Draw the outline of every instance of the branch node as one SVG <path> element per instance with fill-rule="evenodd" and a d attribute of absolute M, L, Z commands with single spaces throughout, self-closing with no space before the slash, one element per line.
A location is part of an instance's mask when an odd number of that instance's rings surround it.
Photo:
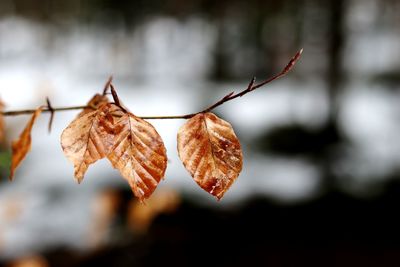
<path fill-rule="evenodd" d="M 48 109 L 50 113 L 50 117 L 48 127 L 48 131 L 50 135 L 52 127 L 52 126 L 54 118 L 55 112 L 54 108 L 53 108 L 49 99 L 49 97 L 46 97 L 47 106 L 47 110 Z"/>
<path fill-rule="evenodd" d="M 281 73 L 281 77 L 282 76 L 288 73 L 294 66 L 299 59 L 301 55 L 303 52 L 303 48 L 302 48 L 294 55 L 296 56 L 293 56 L 289 62 Z"/>
<path fill-rule="evenodd" d="M 125 112 L 127 112 L 127 111 L 121 104 L 119 98 L 115 89 L 112 83 L 110 83 L 111 93 L 115 104 Z"/>
<path fill-rule="evenodd" d="M 250 81 L 246 90 L 250 91 L 254 90 L 253 87 L 254 84 L 256 80 L 256 79 L 255 75 Z"/>
<path fill-rule="evenodd" d="M 234 94 L 234 91 L 231 92 L 222 98 L 222 100 L 226 100 L 227 99 Z"/>
<path fill-rule="evenodd" d="M 107 95 L 109 93 L 107 92 L 110 87 L 111 84 L 113 80 L 113 76 L 111 75 L 108 79 L 104 86 L 103 92 L 103 96 Z"/>

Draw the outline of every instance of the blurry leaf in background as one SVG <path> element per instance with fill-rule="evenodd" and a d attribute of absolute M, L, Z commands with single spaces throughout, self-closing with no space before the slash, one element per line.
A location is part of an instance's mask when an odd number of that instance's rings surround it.
<path fill-rule="evenodd" d="M 35 256 L 31 256 L 23 258 L 18 259 L 8 264 L 7 267 L 48 267 L 49 265 L 47 261 L 42 257 L 37 255 L 33 255 Z"/>
<path fill-rule="evenodd" d="M 42 107 L 39 107 L 34 113 L 21 134 L 20 135 L 18 139 L 13 141 L 12 144 L 12 159 L 10 172 L 10 176 L 9 177 L 11 181 L 13 178 L 15 169 L 18 167 L 21 162 L 25 157 L 30 150 L 31 148 L 31 131 L 34 123 L 37 117 L 41 114 L 42 110 Z"/>
<path fill-rule="evenodd" d="M 0 204 L 0 219 L 2 224 L 7 223 L 11 224 L 18 220 L 24 209 L 24 198 L 20 195 L 14 195 L 9 197 L 3 198 L 3 199 Z"/>
<path fill-rule="evenodd" d="M 129 229 L 136 233 L 145 233 L 148 229 L 153 221 L 158 215 L 166 213 L 171 213 L 175 211 L 180 205 L 181 201 L 179 194 L 174 190 L 168 189 L 163 188 L 155 192 L 150 199 L 147 200 L 145 204 L 143 204 L 133 199 L 129 204 L 128 209 L 127 221 Z"/>
<path fill-rule="evenodd" d="M 8 235 L 7 230 L 11 225 L 16 225 L 21 217 L 22 213 L 24 209 L 24 198 L 20 195 L 12 195 L 10 196 L 6 196 L 1 198 L 0 205 L 0 253 L 8 244 L 8 240 L 4 237 Z"/>
<path fill-rule="evenodd" d="M 118 209 L 122 201 L 121 196 L 118 192 L 111 189 L 101 192 L 93 199 L 91 222 L 90 224 L 89 235 L 87 239 L 88 245 L 94 248 L 97 248 L 107 243 L 109 235 L 109 231 L 115 218 L 117 215 Z"/>
<path fill-rule="evenodd" d="M 242 153 L 240 144 L 230 124 L 211 113 L 201 113 L 188 120 L 179 130 L 178 135 L 178 150 L 179 156 L 186 168 L 199 186 L 209 193 L 215 196 L 218 200 L 222 198 L 225 193 L 230 187 L 239 175 L 242 168 Z"/>

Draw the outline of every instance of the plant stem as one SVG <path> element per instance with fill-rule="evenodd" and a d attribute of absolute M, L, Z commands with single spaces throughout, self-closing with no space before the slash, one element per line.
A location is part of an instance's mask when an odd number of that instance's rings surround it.
<path fill-rule="evenodd" d="M 86 106 L 77 106 L 65 107 L 51 108 L 53 109 L 45 108 L 41 111 L 43 112 L 56 112 L 63 111 L 76 110 L 80 110 L 86 108 L 90 108 L 92 107 L 88 106 L 84 105 Z M 36 109 L 27 109 L 26 110 L 22 110 L 8 111 L 2 112 L 0 113 L 4 116 L 16 116 L 21 115 L 32 114 L 34 113 Z"/>
<path fill-rule="evenodd" d="M 181 115 L 163 116 L 141 116 L 140 118 L 149 120 L 156 119 L 188 119 L 198 114 L 203 113 L 209 112 L 219 106 L 223 104 L 236 98 L 240 97 L 265 85 L 284 76 L 291 71 L 294 66 L 299 59 L 303 51 L 301 48 L 283 69 L 277 74 L 255 85 L 255 78 L 252 78 L 247 88 L 237 93 L 232 92 L 228 94 L 212 105 L 199 112 Z M 50 112 L 52 113 L 60 111 L 78 110 L 86 108 L 93 108 L 89 106 L 73 106 L 71 107 L 64 107 L 54 108 L 50 107 L 43 109 L 42 113 L 43 112 Z M 107 94 L 108 88 L 111 87 L 111 92 L 115 102 L 115 104 L 123 109 L 119 101 L 118 97 L 114 88 L 112 85 L 112 77 L 110 77 L 105 85 L 103 92 L 103 95 Z M 12 111 L 0 112 L 4 116 L 14 116 L 34 113 L 36 109 L 28 109 L 24 110 L 20 110 Z"/>

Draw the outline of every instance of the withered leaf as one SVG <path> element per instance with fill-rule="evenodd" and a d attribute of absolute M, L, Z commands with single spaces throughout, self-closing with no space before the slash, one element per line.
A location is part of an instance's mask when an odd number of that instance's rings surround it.
<path fill-rule="evenodd" d="M 33 114 L 31 118 L 28 122 L 23 131 L 20 135 L 18 139 L 13 141 L 12 144 L 12 154 L 10 174 L 9 179 L 13 180 L 15 170 L 31 149 L 31 131 L 37 117 L 41 114 L 43 107 L 39 107 Z"/>
<path fill-rule="evenodd" d="M 116 121 L 114 125 L 114 131 L 115 137 L 113 147 L 108 157 L 114 168 L 118 169 L 121 174 L 129 183 L 135 196 L 142 202 L 152 194 L 160 181 L 164 176 L 167 164 L 166 150 L 161 138 L 153 126 L 149 123 L 131 113 L 126 113 Z"/>
<path fill-rule="evenodd" d="M 112 125 L 113 118 L 109 116 L 111 110 L 115 108 L 115 106 L 111 104 L 104 104 L 96 110 L 87 112 L 81 112 L 81 115 L 71 122 L 66 129 L 62 132 L 61 139 L 61 145 L 65 155 L 74 165 L 74 176 L 78 183 L 82 181 L 89 166 L 98 160 L 107 156 L 112 145 L 113 139 L 112 133 L 107 128 L 106 130 L 107 125 Z"/>
<path fill-rule="evenodd" d="M 5 128 L 4 117 L 1 113 L 2 112 L 4 111 L 4 106 L 5 106 L 3 102 L 2 103 L 1 98 L 0 100 L 0 143 L 4 141 L 5 133 Z"/>
<path fill-rule="evenodd" d="M 210 113 L 200 113 L 188 120 L 179 130 L 177 139 L 178 145 L 178 154 L 185 167 L 189 172 L 199 186 L 220 200 L 225 193 L 236 179 L 242 168 L 242 155 L 240 143 L 233 130 L 232 126 L 227 122 Z"/>
<path fill-rule="evenodd" d="M 85 114 L 92 112 L 100 107 L 100 106 L 109 102 L 108 97 L 100 94 L 95 94 L 89 101 L 87 104 L 88 107 L 84 109 L 79 113 L 77 117 L 79 117 Z"/>

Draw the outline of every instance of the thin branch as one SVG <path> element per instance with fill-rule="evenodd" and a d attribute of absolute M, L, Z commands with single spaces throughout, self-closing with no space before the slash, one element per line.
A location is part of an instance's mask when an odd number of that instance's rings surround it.
<path fill-rule="evenodd" d="M 253 84 L 255 83 L 255 77 L 251 80 L 247 88 L 244 90 L 236 94 L 231 93 L 225 96 L 219 101 L 200 112 L 198 113 L 203 113 L 208 112 L 225 103 L 226 102 L 230 101 L 238 97 L 242 97 L 242 96 L 263 86 L 269 83 L 286 75 L 294 66 L 299 59 L 304 49 L 300 49 L 296 54 L 282 70 L 281 72 L 262 82 L 257 84 Z"/>
<path fill-rule="evenodd" d="M 116 91 L 112 83 L 109 84 L 109 85 L 111 89 L 111 93 L 115 104 L 121 109 L 125 112 L 127 112 L 127 111 L 122 105 L 120 101 Z"/>
<path fill-rule="evenodd" d="M 252 78 L 248 85 L 246 89 L 236 94 L 232 92 L 226 95 L 216 103 L 208 107 L 201 111 L 196 113 L 174 116 L 156 116 L 140 117 L 143 119 L 188 119 L 198 114 L 203 113 L 209 112 L 219 106 L 238 97 L 242 97 L 242 96 L 263 86 L 267 84 L 284 76 L 291 71 L 296 63 L 300 58 L 300 57 L 304 49 L 300 49 L 284 68 L 277 74 L 268 79 L 261 82 L 255 85 L 255 77 Z"/>
<path fill-rule="evenodd" d="M 83 106 L 79 106 L 63 107 L 48 109 L 50 108 L 45 108 L 41 111 L 44 112 L 57 112 L 62 111 L 79 110 L 87 108 L 93 108 L 90 106 L 85 106 L 87 105 Z M 28 109 L 24 110 L 20 110 L 12 111 L 1 112 L 2 115 L 5 116 L 14 116 L 31 114 L 35 112 L 35 109 Z"/>
<path fill-rule="evenodd" d="M 46 97 L 47 107 L 48 108 L 50 113 L 51 113 L 50 116 L 48 127 L 48 132 L 51 133 L 51 130 L 54 118 L 55 113 L 50 101 L 48 97 Z"/>
<path fill-rule="evenodd" d="M 296 63 L 299 59 L 303 51 L 301 48 L 283 69 L 277 74 L 257 84 L 256 85 L 254 76 L 247 86 L 247 88 L 242 91 L 237 93 L 231 92 L 212 105 L 199 112 L 182 115 L 162 116 L 140 116 L 140 118 L 145 119 L 188 119 L 198 114 L 203 113 L 209 112 L 219 106 L 223 104 L 236 98 L 240 97 L 265 85 L 284 76 L 291 71 Z M 111 75 L 106 83 L 103 91 L 103 95 L 107 95 L 108 88 L 111 88 L 111 93 L 114 100 L 115 104 L 125 111 L 127 110 L 121 105 L 115 89 L 112 83 L 112 77 Z M 42 112 L 51 112 L 52 114 L 59 111 L 78 110 L 86 108 L 94 108 L 90 106 L 78 106 L 68 107 L 52 108 L 48 101 L 47 109 L 46 107 Z M 35 112 L 35 109 L 29 109 L 25 110 L 20 110 L 14 111 L 0 112 L 4 116 L 13 116 L 27 114 L 31 114 Z"/>
<path fill-rule="evenodd" d="M 103 92 L 103 96 L 105 96 L 107 93 L 108 89 L 109 89 L 111 84 L 113 80 L 113 76 L 111 75 L 108 79 L 104 86 Z"/>

